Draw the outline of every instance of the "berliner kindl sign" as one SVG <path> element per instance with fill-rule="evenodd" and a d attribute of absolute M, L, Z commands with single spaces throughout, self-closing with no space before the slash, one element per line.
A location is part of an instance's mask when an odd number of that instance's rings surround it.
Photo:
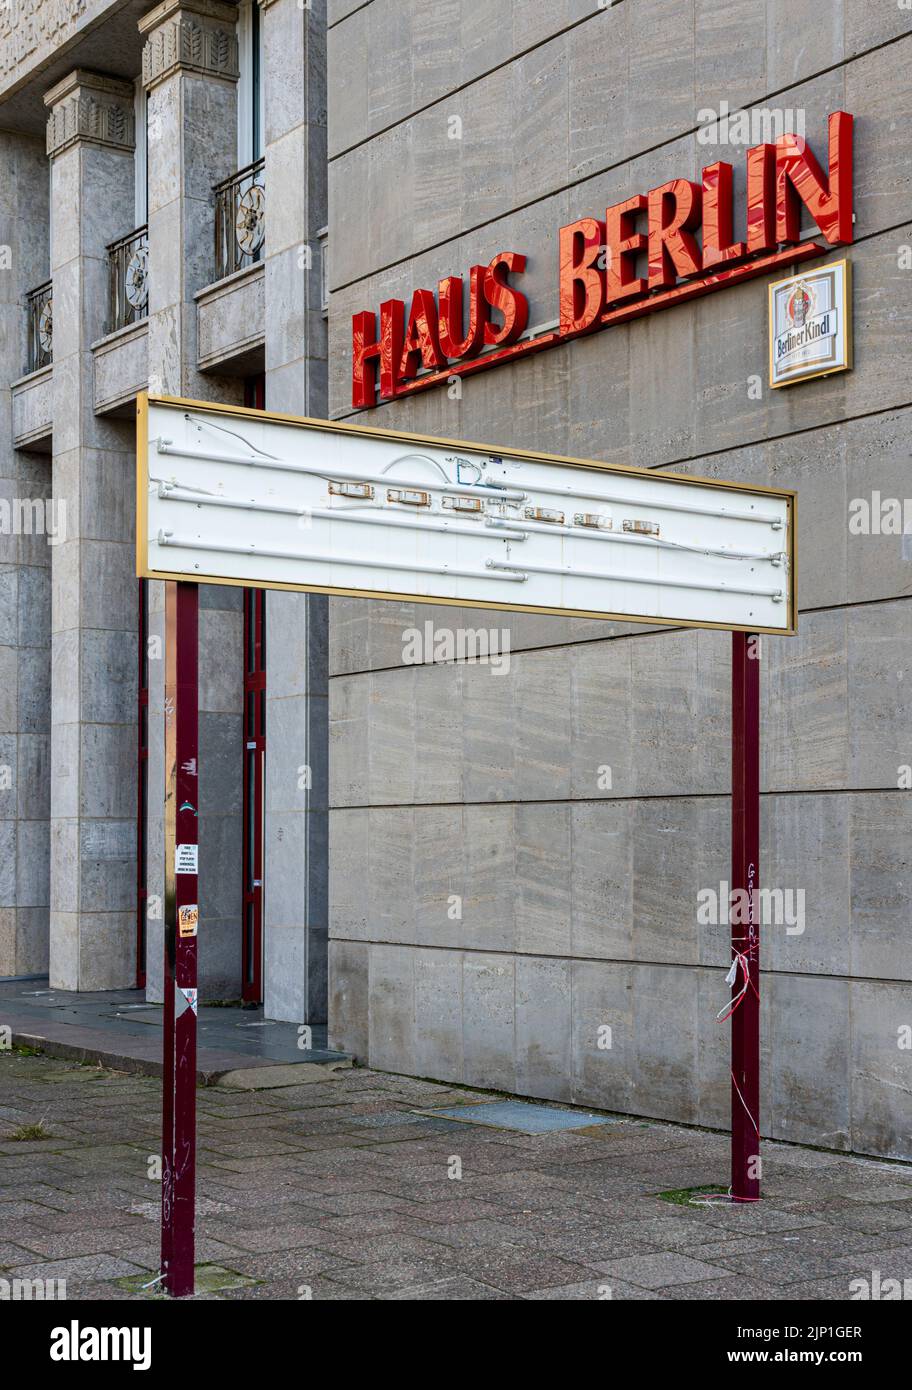
<path fill-rule="evenodd" d="M 137 565 L 140 576 L 656 623 L 786 633 L 795 628 L 795 498 L 792 492 L 504 448 L 143 394 L 138 401 Z"/>
<path fill-rule="evenodd" d="M 851 298 L 851 262 L 842 260 L 775 282 L 769 288 L 770 385 L 776 387 L 852 368 Z"/>

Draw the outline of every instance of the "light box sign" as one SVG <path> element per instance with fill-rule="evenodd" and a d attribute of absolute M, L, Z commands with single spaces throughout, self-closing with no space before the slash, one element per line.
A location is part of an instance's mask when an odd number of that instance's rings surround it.
<path fill-rule="evenodd" d="M 142 394 L 137 403 L 137 568 L 140 576 L 676 625 L 786 633 L 795 631 L 795 494 L 790 492 L 401 433 Z"/>
<path fill-rule="evenodd" d="M 770 383 L 776 387 L 848 369 L 852 366 L 851 297 L 851 262 L 840 261 L 776 282 L 769 287 L 770 358 Z"/>
<path fill-rule="evenodd" d="M 471 266 L 467 287 L 460 276 L 448 275 L 432 288 L 416 288 L 409 303 L 394 297 L 379 304 L 379 316 L 367 309 L 352 317 L 352 406 L 359 410 L 479 372 L 707 294 L 823 256 L 831 248 L 853 242 L 852 174 L 853 116 L 838 110 L 828 118 L 828 165 L 826 172 L 803 137 L 790 132 L 746 150 L 743 240 L 735 240 L 734 166 L 719 160 L 702 169 L 700 180 L 674 178 L 644 193 L 636 192 L 595 216 L 583 217 L 559 229 L 557 252 L 559 317 L 556 323 L 530 330 L 530 305 L 519 283 L 528 259 L 517 251 L 499 251 L 488 264 Z M 803 236 L 802 221 L 811 218 L 821 238 Z"/>

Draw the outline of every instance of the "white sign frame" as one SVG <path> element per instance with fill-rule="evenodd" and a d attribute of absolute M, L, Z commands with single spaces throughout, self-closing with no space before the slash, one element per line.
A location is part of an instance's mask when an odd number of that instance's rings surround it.
<path fill-rule="evenodd" d="M 322 420 L 141 393 L 137 401 L 137 573 L 141 577 L 365 597 L 672 626 L 792 635 L 797 621 L 795 569 L 796 495 L 792 490 L 743 484 Z M 358 498 L 349 495 L 353 484 L 371 491 Z M 480 500 L 474 511 L 453 510 Z"/>

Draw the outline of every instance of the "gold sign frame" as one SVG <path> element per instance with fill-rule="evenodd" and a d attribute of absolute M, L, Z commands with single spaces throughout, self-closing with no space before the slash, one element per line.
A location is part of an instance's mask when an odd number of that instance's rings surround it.
<path fill-rule="evenodd" d="M 139 578 L 268 589 L 500 611 L 587 618 L 660 627 L 752 632 L 789 636 L 797 632 L 797 573 L 796 569 L 797 497 L 796 490 L 674 473 L 666 473 L 633 465 L 615 464 L 479 442 L 438 437 L 213 402 L 151 394 L 144 391 L 137 394 L 136 523 L 136 571 Z M 329 433 L 349 434 L 430 447 L 489 453 L 552 464 L 561 464 L 617 475 L 636 475 L 656 481 L 735 491 L 746 495 L 774 497 L 786 502 L 788 517 L 787 625 L 780 627 L 665 618 L 648 615 L 583 610 L 447 597 L 270 581 L 256 581 L 218 575 L 152 570 L 148 565 L 148 412 L 150 403 L 234 418 L 268 421 Z"/>

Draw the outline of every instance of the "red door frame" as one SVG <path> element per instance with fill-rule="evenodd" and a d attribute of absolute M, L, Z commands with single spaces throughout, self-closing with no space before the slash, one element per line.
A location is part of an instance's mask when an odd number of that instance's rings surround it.
<path fill-rule="evenodd" d="M 261 589 L 244 589 L 244 728 L 242 949 L 242 997 L 245 1003 L 262 1003 L 264 812 L 264 781 L 266 714 L 265 629 L 265 591 Z"/>
<path fill-rule="evenodd" d="M 242 1000 L 250 1004 L 262 1004 L 264 838 L 264 795 L 266 708 L 266 670 L 265 666 L 266 606 L 265 589 L 244 589 L 244 693 L 242 917 Z M 244 404 L 250 408 L 265 409 L 265 376 L 261 375 L 245 381 Z"/>

